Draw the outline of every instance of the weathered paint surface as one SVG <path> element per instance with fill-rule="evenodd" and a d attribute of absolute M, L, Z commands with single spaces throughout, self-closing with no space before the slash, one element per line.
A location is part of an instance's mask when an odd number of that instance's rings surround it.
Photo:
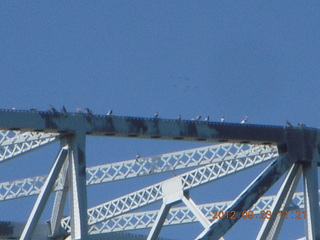
<path fill-rule="evenodd" d="M 0 110 L 0 129 L 11 130 L 43 131 L 48 132 L 72 133 L 80 130 L 86 132 L 86 134 L 125 137 L 156 138 L 198 141 L 221 142 L 237 142 L 248 143 L 271 144 L 285 144 L 289 141 L 294 151 L 296 144 L 307 141 L 309 143 L 304 145 L 313 148 L 319 131 L 316 129 L 310 128 L 275 126 L 248 124 L 229 123 L 198 121 L 184 120 L 175 120 L 155 118 L 144 118 L 117 116 L 97 115 L 81 113 L 67 113 L 31 111 Z M 308 152 L 307 148 L 302 152 Z"/>
<path fill-rule="evenodd" d="M 0 237 L 6 237 L 13 236 L 14 232 L 14 227 L 11 222 L 0 222 Z"/>

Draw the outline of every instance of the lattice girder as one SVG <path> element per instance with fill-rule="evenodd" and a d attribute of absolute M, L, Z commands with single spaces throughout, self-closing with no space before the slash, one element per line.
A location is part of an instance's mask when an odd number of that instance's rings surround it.
<path fill-rule="evenodd" d="M 55 133 L 33 132 L 26 132 L 14 131 L 0 130 L 0 162 L 7 160 L 29 151 L 48 144 L 54 142 L 59 134 Z"/>
<path fill-rule="evenodd" d="M 233 144 L 218 144 L 212 146 L 204 147 L 182 151 L 164 154 L 161 155 L 143 158 L 139 158 L 132 160 L 88 168 L 87 171 L 87 184 L 97 184 L 112 181 L 153 174 L 180 169 L 204 165 L 217 161 L 228 160 L 234 158 L 235 155 L 239 155 L 246 150 L 257 148 L 255 145 Z M 266 146 L 269 151 L 277 151 L 276 147 Z"/>
<path fill-rule="evenodd" d="M 278 155 L 277 151 L 270 151 L 270 148 L 264 146 L 260 148 L 253 148 L 247 151 L 241 152 L 240 156 L 234 155 L 235 159 L 222 161 L 204 166 L 180 175 L 184 190 L 188 190 L 202 185 L 240 171 L 273 159 Z M 88 223 L 91 224 L 97 223 L 109 218 L 114 217 L 127 212 L 144 206 L 152 203 L 163 198 L 162 187 L 163 182 L 156 184 L 116 199 L 110 201 L 92 208 L 88 209 Z M 65 218 L 63 224 L 67 225 L 71 218 Z"/>
<path fill-rule="evenodd" d="M 319 209 L 318 182 L 318 167 L 320 163 L 319 149 L 320 141 L 320 130 L 302 125 L 295 127 L 290 124 L 286 126 L 279 126 L 203 121 L 193 121 L 177 119 L 146 118 L 104 115 L 95 115 L 89 110 L 85 113 L 69 113 L 65 111 L 59 112 L 54 109 L 46 112 L 38 111 L 28 111 L 6 110 L 0 109 L 0 162 L 11 158 L 54 141 L 61 132 L 73 137 L 79 137 L 84 141 L 81 141 L 81 148 L 76 147 L 73 149 L 79 151 L 79 158 L 75 158 L 70 176 L 72 179 L 69 190 L 71 194 L 71 238 L 78 239 L 85 238 L 87 234 L 87 221 L 92 227 L 125 215 L 129 212 L 155 202 L 163 198 L 162 189 L 162 183 L 152 185 L 95 207 L 88 210 L 88 222 L 87 218 L 87 211 L 85 146 L 86 135 L 97 136 L 109 136 L 172 140 L 180 140 L 214 142 L 262 144 L 266 146 L 273 144 L 279 147 L 281 162 L 268 170 L 266 175 L 260 176 L 244 190 L 228 209 L 240 209 L 239 211 L 250 208 L 255 201 L 264 194 L 266 189 L 276 182 L 290 164 L 301 164 L 303 169 L 304 207 L 308 217 L 305 221 L 307 239 L 320 239 L 320 231 L 318 227 L 320 223 Z M 218 152 L 216 156 L 224 159 L 218 162 L 211 162 L 206 166 L 195 165 L 199 168 L 179 176 L 183 185 L 183 190 L 188 190 L 240 171 L 274 158 L 278 153 L 260 158 L 261 152 L 243 157 L 244 161 L 237 159 L 227 159 L 229 149 L 225 154 Z M 168 166 L 154 165 L 153 159 L 143 161 L 144 166 L 140 170 L 134 169 L 137 165 L 133 164 L 133 173 L 127 170 L 129 165 L 125 166 L 123 172 L 119 167 L 112 170 L 94 169 L 89 173 L 92 184 L 103 183 L 117 179 L 127 179 L 137 176 L 138 171 L 141 175 L 149 175 L 180 168 L 174 164 Z M 3 199 L 15 198 L 37 194 L 42 185 L 41 178 L 35 178 L 3 184 L 6 195 Z M 197 237 L 203 239 L 218 240 L 236 223 L 225 219 L 212 224 Z M 35 136 L 29 133 L 15 136 L 16 130 L 27 131 L 35 131 Z M 53 132 L 58 135 L 42 138 L 36 135 L 46 134 L 46 132 Z M 190 158 L 204 158 L 208 157 L 201 151 Z M 64 226 L 68 225 L 68 217 L 63 222 Z M 182 214 L 183 218 L 189 219 L 188 215 Z M 79 217 L 81 215 L 81 224 L 77 224 Z M 112 171 L 116 171 L 115 175 L 108 175 Z M 185 168 L 189 165 L 184 163 L 181 168 Z M 134 160 L 137 164 L 142 162 Z M 39 207 L 38 212 L 43 212 Z M 59 180 L 56 186 L 60 185 Z"/>
<path fill-rule="evenodd" d="M 237 164 L 244 165 L 249 165 L 252 157 L 259 158 L 264 157 L 265 154 L 269 154 L 274 158 L 278 156 L 276 146 L 264 146 L 237 144 L 217 144 L 217 145 L 164 154 L 157 156 L 137 159 L 119 162 L 92 167 L 87 168 L 87 185 L 91 185 L 104 183 L 119 180 L 145 176 L 146 175 L 157 174 L 178 169 L 204 165 L 214 162 L 220 162 L 226 160 L 231 160 L 237 157 L 242 157 L 251 154 L 251 158 L 246 159 L 247 162 L 236 162 Z M 39 176 L 13 181 L 0 183 L 0 201 L 26 197 L 39 194 L 40 189 L 46 178 L 46 176 Z M 62 190 L 63 184 L 60 177 L 56 183 L 54 189 L 55 191 Z M 232 166 L 228 166 L 239 170 L 240 166 Z M 257 158 L 254 162 L 258 162 Z"/>
<path fill-rule="evenodd" d="M 126 231 L 151 228 L 157 215 L 158 209 L 153 211 L 148 211 L 133 213 L 124 214 L 107 220 L 99 223 L 90 225 L 89 228 L 89 234 L 98 234 L 112 232 L 122 231 Z M 184 206 L 185 207 L 177 207 L 171 208 L 164 224 L 164 226 L 185 224 L 190 223 L 199 222 L 196 218 L 188 208 Z M 213 211 L 225 211 L 232 203 L 232 201 L 224 201 L 226 202 L 221 202 L 204 204 L 198 205 L 199 208 L 207 218 L 212 223 Z M 258 200 L 258 201 L 250 210 L 254 211 L 255 216 L 260 215 L 262 211 L 266 211 L 270 210 L 276 196 L 264 196 Z M 292 211 L 295 210 L 304 208 L 303 192 L 299 192 L 294 194 L 290 205 L 288 210 Z M 70 231 L 68 227 L 66 230 Z"/>

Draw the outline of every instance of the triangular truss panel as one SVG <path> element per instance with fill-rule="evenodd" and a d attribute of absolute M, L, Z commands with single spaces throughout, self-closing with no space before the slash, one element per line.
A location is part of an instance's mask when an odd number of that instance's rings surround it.
<path fill-rule="evenodd" d="M 0 110 L 0 163 L 56 141 L 60 141 L 60 149 L 47 175 L 9 181 L 0 183 L 0 202 L 35 196 L 36 200 L 29 216 L 24 223 L 6 222 L 4 218 L 0 224 L 0 238 L 28 240 L 35 239 L 160 239 L 162 227 L 189 224 L 199 224 L 203 229 L 195 236 L 190 236 L 190 239 L 225 239 L 227 232 L 242 219 L 260 219 L 261 223 L 256 239 L 278 239 L 284 222 L 294 214 L 301 219 L 305 226 L 305 239 L 320 239 L 318 168 L 320 163 L 319 152 L 320 141 L 318 129 L 304 127 L 257 125 L 193 120 L 125 117 L 110 115 L 95 115 L 89 110 L 85 113 L 75 113 L 59 112 L 53 109 L 46 112 L 36 111 Z M 106 159 L 106 163 L 100 166 L 86 167 L 91 163 L 86 154 L 86 135 L 94 136 L 153 139 L 206 142 L 209 146 L 162 154 L 148 157 L 138 155 L 133 159 L 122 161 L 111 161 Z M 193 189 L 207 186 L 208 191 L 214 191 L 214 182 L 264 163 L 264 170 L 234 198 L 227 201 L 197 204 L 192 196 Z M 99 184 L 123 184 L 141 177 L 160 175 L 172 171 L 172 176 L 158 182 L 113 199 L 101 199 L 100 205 L 88 207 L 88 196 L 87 187 Z M 41 223 L 40 218 L 51 194 L 55 194 L 50 220 L 46 223 Z M 268 190 L 281 179 L 280 187 L 274 195 L 267 195 Z M 65 208 L 68 199 L 70 207 L 69 216 L 65 216 Z M 302 192 L 296 192 L 300 178 L 302 183 Z M 135 230 L 144 230 L 144 235 L 134 234 Z M 232 186 L 226 186 L 226 191 L 231 191 Z"/>
<path fill-rule="evenodd" d="M 54 142 L 59 139 L 59 134 L 55 133 L 34 132 L 30 131 L 24 132 L 20 131 L 4 130 L 0 130 L 0 163 L 13 158 L 30 151 Z"/>

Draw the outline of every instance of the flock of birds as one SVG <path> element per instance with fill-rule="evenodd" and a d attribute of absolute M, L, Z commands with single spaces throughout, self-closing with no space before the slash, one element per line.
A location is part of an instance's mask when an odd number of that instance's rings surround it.
<path fill-rule="evenodd" d="M 56 113 L 60 113 L 51 105 L 50 104 L 49 112 Z M 248 118 L 246 115 L 241 121 L 241 122 L 239 123 L 244 124 L 248 122 Z M 92 115 L 93 113 L 89 108 L 85 108 L 85 113 L 89 115 Z M 197 121 L 201 121 L 201 116 L 199 115 L 191 119 L 192 120 Z M 136 163 L 137 162 L 140 162 L 141 158 L 139 153 L 138 153 L 135 158 Z M 64 105 L 61 110 L 62 115 L 67 113 L 66 107 Z M 112 110 L 109 110 L 106 115 L 109 116 L 111 116 L 113 112 Z M 159 117 L 159 113 L 157 111 L 154 115 L 154 117 L 155 119 Z M 83 113 L 81 109 L 79 108 L 76 109 L 77 113 Z M 210 119 L 210 117 L 208 116 L 204 118 L 205 119 L 203 120 L 208 122 Z M 225 117 L 221 117 L 220 122 L 225 122 Z M 178 120 L 181 120 L 182 118 L 180 114 L 178 116 Z"/>
<path fill-rule="evenodd" d="M 56 113 L 60 113 L 51 105 L 50 104 L 49 112 Z M 86 108 L 84 109 L 86 114 L 91 115 L 94 113 L 88 108 Z M 61 113 L 66 114 L 67 112 L 66 108 L 64 105 L 61 110 Z M 84 112 L 80 109 L 82 108 L 76 108 L 77 113 L 82 113 Z M 109 110 L 106 115 L 111 116 L 112 114 L 112 110 Z M 33 110 L 35 109 L 30 109 Z"/>
<path fill-rule="evenodd" d="M 60 113 L 51 105 L 50 104 L 49 112 L 54 113 Z M 248 118 L 246 115 L 241 121 L 240 123 L 242 124 L 246 124 L 248 122 Z M 139 153 L 138 153 L 135 158 L 136 163 L 137 162 L 140 162 L 142 159 Z M 92 115 L 93 113 L 89 108 L 85 108 L 85 113 L 89 115 Z M 67 107 L 63 106 L 60 111 L 62 114 L 66 114 L 67 112 L 66 108 Z M 199 115 L 194 118 L 190 119 L 196 121 L 201 121 L 201 116 Z M 288 121 L 286 121 L 286 126 L 289 127 L 293 127 L 293 125 Z M 107 116 L 111 116 L 113 112 L 114 111 L 110 110 L 106 113 Z M 158 118 L 159 117 L 159 113 L 157 111 L 154 115 L 154 119 Z M 302 123 L 298 123 L 298 127 L 305 127 L 306 125 Z M 83 111 L 79 108 L 76 109 L 77 113 L 83 113 Z M 225 122 L 225 118 L 224 116 L 220 118 L 220 122 Z M 203 120 L 208 122 L 210 119 L 210 117 L 208 116 L 204 118 L 205 119 Z M 179 114 L 177 119 L 180 120 L 182 119 L 181 115 Z M 37 110 L 33 108 L 31 111 L 37 111 Z M 17 109 L 13 108 L 11 109 L 15 110 Z"/>
<path fill-rule="evenodd" d="M 49 112 L 55 113 L 59 113 L 58 112 L 51 104 L 50 107 Z M 241 122 L 239 123 L 244 124 L 248 122 L 248 118 L 246 115 L 241 121 Z M 89 115 L 92 115 L 93 113 L 89 108 L 85 108 L 85 113 Z M 201 121 L 201 115 L 199 115 L 194 118 L 191 118 L 191 120 L 197 121 Z M 61 110 L 61 113 L 66 114 L 67 112 L 66 108 L 64 105 Z M 111 116 L 113 112 L 112 110 L 109 110 L 106 115 L 109 116 Z M 80 108 L 76 108 L 77 113 L 83 113 L 81 109 Z M 159 114 L 157 111 L 154 115 L 155 120 L 157 117 L 158 119 Z M 210 117 L 208 116 L 204 118 L 204 121 L 208 121 L 207 122 L 210 120 Z M 220 120 L 220 122 L 225 122 L 225 117 L 221 117 Z M 177 119 L 180 120 L 182 119 L 181 115 L 179 114 Z M 36 109 L 31 109 L 34 110 Z"/>
<path fill-rule="evenodd" d="M 56 113 L 60 113 L 51 105 L 50 104 L 49 112 Z M 239 122 L 242 124 L 246 124 L 248 121 L 248 117 L 246 116 Z M 93 113 L 89 108 L 85 108 L 85 113 L 89 115 L 92 115 Z M 194 118 L 191 118 L 191 120 L 197 121 L 201 121 L 201 115 L 199 115 Z M 66 114 L 67 112 L 66 108 L 67 107 L 63 106 L 60 111 L 62 114 Z M 107 116 L 111 116 L 113 113 L 112 109 L 111 111 L 110 109 L 106 114 Z M 293 127 L 293 125 L 288 121 L 286 121 L 286 126 L 289 127 Z M 306 127 L 306 125 L 302 123 L 298 123 L 298 127 Z M 83 113 L 83 112 L 80 108 L 76 108 L 77 113 Z M 157 111 L 154 115 L 154 119 L 158 118 L 159 114 Z M 208 116 L 204 118 L 204 121 L 208 122 L 210 119 L 210 117 Z M 220 118 L 220 122 L 225 122 L 225 118 L 224 116 Z M 180 120 L 182 119 L 181 115 L 179 114 L 177 119 Z M 37 111 L 36 109 L 32 108 L 31 111 Z M 16 108 L 12 108 L 12 110 L 16 110 Z"/>

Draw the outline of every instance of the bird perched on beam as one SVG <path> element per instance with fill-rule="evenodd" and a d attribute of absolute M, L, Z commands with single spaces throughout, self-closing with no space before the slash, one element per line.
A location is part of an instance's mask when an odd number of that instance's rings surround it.
<path fill-rule="evenodd" d="M 65 114 L 67 113 L 66 106 L 65 108 L 64 104 L 61 110 L 62 113 Z"/>
<path fill-rule="evenodd" d="M 202 120 L 201 119 L 201 116 L 199 115 L 198 115 L 195 120 L 198 121 Z"/>
<path fill-rule="evenodd" d="M 220 121 L 223 122 L 225 122 L 225 117 L 223 117 L 225 116 L 221 117 Z"/>
<path fill-rule="evenodd" d="M 246 115 L 245 117 L 241 122 L 241 124 L 243 124 L 247 123 L 248 119 Z"/>
<path fill-rule="evenodd" d="M 293 127 L 291 123 L 287 120 L 286 122 L 286 126 L 289 127 Z"/>
<path fill-rule="evenodd" d="M 178 118 L 179 122 L 181 119 L 181 115 L 179 113 Z"/>
<path fill-rule="evenodd" d="M 154 115 L 154 118 L 158 118 L 158 114 L 159 115 L 157 111 Z"/>
<path fill-rule="evenodd" d="M 88 115 L 92 115 L 92 112 L 89 108 L 85 108 L 85 110 Z"/>
<path fill-rule="evenodd" d="M 136 162 L 138 162 L 140 158 L 140 154 L 139 153 L 136 155 L 136 159 L 135 157 Z"/>
<path fill-rule="evenodd" d="M 208 115 L 204 120 L 208 122 L 210 118 Z"/>
<path fill-rule="evenodd" d="M 50 112 L 57 113 L 58 112 L 51 104 L 50 107 Z"/>
<path fill-rule="evenodd" d="M 111 116 L 113 112 L 114 111 L 110 110 L 107 112 L 107 116 Z"/>

